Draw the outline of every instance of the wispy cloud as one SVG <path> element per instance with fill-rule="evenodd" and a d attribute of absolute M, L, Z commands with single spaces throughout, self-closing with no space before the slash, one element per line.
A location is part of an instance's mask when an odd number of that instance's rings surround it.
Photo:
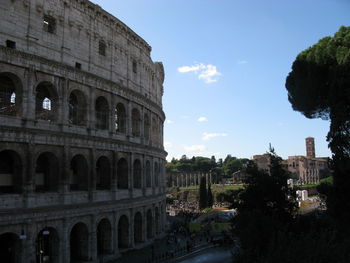
<path fill-rule="evenodd" d="M 209 140 L 216 137 L 225 137 L 229 135 L 226 133 L 210 133 L 204 132 L 202 138 L 202 140 L 208 141 Z"/>
<path fill-rule="evenodd" d="M 170 142 L 166 141 L 164 143 L 164 147 L 167 147 L 168 148 L 173 146 L 174 145 Z"/>
<path fill-rule="evenodd" d="M 242 64 L 240 65 L 245 64 L 246 64 L 249 62 L 245 60 L 239 60 L 238 62 L 237 60 L 237 64 Z"/>
<path fill-rule="evenodd" d="M 184 146 L 184 149 L 188 152 L 203 152 L 207 150 L 207 147 L 204 145 L 193 145 L 189 146 Z"/>
<path fill-rule="evenodd" d="M 171 120 L 166 120 L 166 123 L 169 124 L 173 124 L 175 122 Z"/>
<path fill-rule="evenodd" d="M 208 64 L 206 65 L 202 63 L 201 63 L 190 66 L 183 66 L 178 68 L 178 72 L 182 73 L 186 73 L 193 72 L 197 75 L 198 75 L 198 79 L 203 80 L 206 84 L 217 82 L 218 80 L 218 76 L 222 75 L 217 69 L 216 65 Z"/>
<path fill-rule="evenodd" d="M 209 120 L 205 117 L 199 117 L 197 121 L 200 122 L 205 122 Z"/>

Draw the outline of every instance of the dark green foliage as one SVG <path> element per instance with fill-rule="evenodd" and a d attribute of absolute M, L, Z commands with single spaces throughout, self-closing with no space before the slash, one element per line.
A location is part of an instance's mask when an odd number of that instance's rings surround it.
<path fill-rule="evenodd" d="M 290 221 L 296 210 L 295 193 L 287 186 L 287 180 L 289 177 L 288 171 L 284 170 L 281 164 L 282 159 L 272 152 L 270 154 L 271 161 L 270 170 L 270 175 L 257 169 L 255 163 L 251 162 L 248 165 L 246 171 L 250 176 L 246 178 L 246 184 L 245 189 L 239 192 L 233 205 L 241 213 L 249 211 L 258 211 L 264 215 L 271 216 L 283 221 Z"/>
<path fill-rule="evenodd" d="M 199 194 L 199 209 L 203 209 L 207 207 L 208 203 L 207 191 L 206 186 L 206 179 L 205 177 L 201 177 L 200 181 Z"/>
<path fill-rule="evenodd" d="M 211 190 L 211 186 L 212 185 L 208 184 L 207 199 L 207 207 L 211 208 L 213 205 L 213 195 Z"/>
<path fill-rule="evenodd" d="M 327 138 L 331 150 L 333 154 L 333 175 L 334 179 L 333 190 L 327 191 L 327 198 L 328 210 L 332 215 L 345 223 L 350 219 L 350 108 L 350 27 L 343 27 L 332 37 L 326 37 L 320 40 L 318 43 L 299 54 L 293 64 L 292 69 L 286 80 L 286 87 L 288 91 L 288 97 L 294 109 L 300 112 L 309 118 L 320 117 L 331 121 L 330 128 Z"/>

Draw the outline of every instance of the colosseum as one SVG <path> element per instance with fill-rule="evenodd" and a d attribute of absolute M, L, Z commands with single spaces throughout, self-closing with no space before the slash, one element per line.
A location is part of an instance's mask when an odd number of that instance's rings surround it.
<path fill-rule="evenodd" d="M 164 233 L 165 223 L 165 152 L 163 146 L 163 125 L 165 117 L 162 107 L 164 72 L 162 63 L 151 61 L 151 48 L 145 41 L 119 20 L 88 0 L 0 0 L 0 217 L 0 261 L 4 263 L 33 263 L 106 262 L 120 257 L 121 252 L 145 246 Z"/>

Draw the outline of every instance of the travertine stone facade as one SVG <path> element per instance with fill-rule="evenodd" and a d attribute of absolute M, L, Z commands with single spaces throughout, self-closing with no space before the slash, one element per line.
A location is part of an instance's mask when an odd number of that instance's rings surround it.
<path fill-rule="evenodd" d="M 165 161 L 166 153 L 163 148 L 163 125 L 165 117 L 162 107 L 164 72 L 162 63 L 152 61 L 150 56 L 151 48 L 145 41 L 119 20 L 87 0 L 0 0 L 0 213 L 0 258 L 6 262 L 53 262 L 58 263 L 81 262 L 105 262 L 120 255 L 120 251 L 143 245 L 162 234 L 165 226 Z"/>

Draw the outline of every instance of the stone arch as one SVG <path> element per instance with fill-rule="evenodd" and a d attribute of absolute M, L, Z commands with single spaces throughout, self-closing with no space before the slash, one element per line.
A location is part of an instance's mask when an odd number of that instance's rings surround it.
<path fill-rule="evenodd" d="M 35 176 L 35 190 L 38 192 L 53 192 L 58 191 L 59 181 L 59 162 L 57 156 L 50 152 L 44 152 L 39 155 L 36 161 Z"/>
<path fill-rule="evenodd" d="M 35 245 L 36 243 L 36 261 L 37 263 L 48 262 L 56 263 L 60 262 L 59 243 L 59 236 L 57 230 L 53 228 L 49 227 L 42 230 L 37 234 Z"/>
<path fill-rule="evenodd" d="M 142 169 L 140 160 L 136 159 L 134 162 L 133 167 L 133 184 L 134 188 L 140 189 L 142 186 Z"/>
<path fill-rule="evenodd" d="M 157 235 L 160 233 L 160 217 L 159 208 L 157 207 L 155 207 L 155 231 Z"/>
<path fill-rule="evenodd" d="M 106 98 L 102 96 L 101 96 L 96 99 L 95 108 L 96 125 L 96 129 L 107 130 L 109 127 L 109 106 L 108 102 Z"/>
<path fill-rule="evenodd" d="M 146 176 L 146 187 L 151 187 L 151 166 L 150 161 L 146 161 L 146 166 L 145 170 Z"/>
<path fill-rule="evenodd" d="M 110 221 L 106 218 L 103 218 L 99 223 L 97 227 L 97 252 L 98 256 L 105 255 L 107 255 L 113 253 L 112 234 L 112 229 Z"/>
<path fill-rule="evenodd" d="M 87 191 L 88 189 L 88 176 L 89 172 L 88 168 L 88 164 L 85 157 L 83 155 L 79 154 L 73 157 L 71 161 L 70 167 L 71 171 L 70 176 L 70 190 L 73 191 Z"/>
<path fill-rule="evenodd" d="M 89 260 L 89 233 L 88 228 L 84 223 L 78 222 L 80 223 L 75 224 L 72 229 L 70 233 L 70 258 L 71 262 L 84 262 Z"/>
<path fill-rule="evenodd" d="M 143 238 L 142 233 L 143 233 L 142 218 L 142 214 L 139 212 L 137 212 L 134 217 L 134 241 L 136 244 L 139 243 L 143 242 Z"/>
<path fill-rule="evenodd" d="M 116 132 L 125 133 L 126 133 L 126 111 L 124 106 L 122 103 L 118 103 L 115 109 L 115 128 Z"/>
<path fill-rule="evenodd" d="M 132 111 L 132 135 L 136 137 L 139 137 L 140 135 L 140 121 L 141 123 L 140 113 L 138 109 L 134 108 Z"/>
<path fill-rule="evenodd" d="M 4 150 L 0 152 L 0 194 L 13 193 L 21 193 L 23 188 L 23 178 L 22 163 L 21 158 L 18 153 L 12 150 Z"/>
<path fill-rule="evenodd" d="M 22 100 L 22 94 L 23 90 L 22 85 L 22 81 L 15 74 L 7 72 L 2 72 L 4 73 L 0 73 L 0 115 L 8 115 L 17 116 L 21 114 Z"/>
<path fill-rule="evenodd" d="M 129 221 L 127 216 L 126 215 L 122 215 L 119 220 L 118 223 L 118 247 L 121 248 L 127 248 L 130 246 L 129 239 Z"/>
<path fill-rule="evenodd" d="M 128 189 L 129 186 L 128 181 L 128 164 L 126 160 L 127 159 L 122 158 L 118 161 L 117 166 L 117 187 L 120 189 Z"/>
<path fill-rule="evenodd" d="M 74 125 L 85 126 L 87 122 L 87 104 L 86 100 L 85 95 L 81 90 L 75 89 L 70 94 L 68 102 L 69 108 L 69 115 L 68 119 L 69 123 Z"/>
<path fill-rule="evenodd" d="M 149 140 L 150 136 L 150 121 L 149 117 L 147 113 L 145 113 L 144 116 L 144 138 L 147 140 Z"/>
<path fill-rule="evenodd" d="M 36 119 L 44 120 L 52 122 L 57 120 L 58 112 L 58 97 L 56 89 L 52 83 L 44 81 L 44 82 L 39 83 L 39 84 L 36 88 L 36 96 L 35 109 Z"/>
<path fill-rule="evenodd" d="M 96 186 L 97 190 L 107 190 L 111 188 L 111 167 L 109 159 L 105 156 L 102 156 L 97 160 L 96 165 Z"/>
<path fill-rule="evenodd" d="M 148 209 L 146 215 L 146 221 L 147 225 L 146 229 L 147 235 L 147 239 L 149 239 L 153 237 L 153 217 L 151 209 Z"/>
<path fill-rule="evenodd" d="M 21 242 L 17 234 L 15 234 L 11 232 L 7 232 L 0 235 L 0 256 L 1 262 L 12 263 L 17 263 L 21 262 L 22 246 Z"/>
<path fill-rule="evenodd" d="M 159 167 L 158 162 L 155 162 L 154 165 L 154 178 L 155 186 L 158 187 L 159 185 L 159 174 L 160 170 Z"/>

